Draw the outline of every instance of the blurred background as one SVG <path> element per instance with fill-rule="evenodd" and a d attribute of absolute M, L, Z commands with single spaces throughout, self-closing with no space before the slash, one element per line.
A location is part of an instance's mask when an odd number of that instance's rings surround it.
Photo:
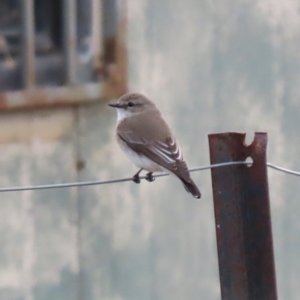
<path fill-rule="evenodd" d="M 0 187 L 6 187 L 130 177 L 137 170 L 118 149 L 114 134 L 117 113 L 107 106 L 108 101 L 117 98 L 127 90 L 143 93 L 152 99 L 162 111 L 177 137 L 190 167 L 209 164 L 207 134 L 228 131 L 247 132 L 246 143 L 251 143 L 255 131 L 268 132 L 268 162 L 299 171 L 300 47 L 300 5 L 297 1 L 255 0 L 214 1 L 196 0 L 126 0 L 0 0 Z M 202 192 L 202 200 L 194 200 L 173 177 L 160 178 L 151 184 L 145 181 L 138 185 L 130 182 L 89 187 L 35 191 L 0 193 L 0 299 L 9 300 L 81 300 L 220 299 L 220 295 L 210 170 L 191 174 Z M 300 247 L 300 191 L 299 178 L 268 169 L 275 257 L 279 299 L 299 299 Z"/>

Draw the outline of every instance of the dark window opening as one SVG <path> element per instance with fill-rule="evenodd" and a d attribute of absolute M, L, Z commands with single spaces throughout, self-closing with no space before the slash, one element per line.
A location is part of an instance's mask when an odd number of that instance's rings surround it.
<path fill-rule="evenodd" d="M 42 87 L 47 86 L 60 86 L 70 84 L 69 75 L 71 69 L 76 78 L 74 83 L 83 83 L 95 82 L 100 79 L 95 71 L 98 67 L 95 58 L 98 54 L 102 63 L 107 64 L 116 63 L 116 57 L 117 7 L 117 0 L 98 0 L 99 3 L 93 0 L 75 0 L 75 14 L 69 11 L 66 7 L 67 0 L 33 0 L 32 12 L 34 25 L 34 62 L 33 69 L 35 73 L 34 85 Z M 24 81 L 25 51 L 24 44 L 24 13 L 21 0 L 0 0 L 0 91 L 18 90 L 26 88 Z M 76 42 L 74 47 L 70 46 L 67 34 L 70 19 L 76 23 Z M 99 23 L 99 35 L 103 40 L 97 39 L 98 33 L 94 26 Z M 95 13 L 95 6 L 99 7 L 99 14 Z M 75 51 L 68 51 L 68 47 Z M 95 48 L 95 43 L 100 45 Z"/>

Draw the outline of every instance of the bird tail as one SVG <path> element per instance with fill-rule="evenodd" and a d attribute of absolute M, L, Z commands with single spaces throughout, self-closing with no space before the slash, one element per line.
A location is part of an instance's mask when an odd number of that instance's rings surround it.
<path fill-rule="evenodd" d="M 181 178 L 180 178 L 187 192 L 191 193 L 194 197 L 199 199 L 200 197 L 201 199 L 201 194 L 198 188 L 191 178 L 190 177 L 189 181 L 184 180 Z"/>

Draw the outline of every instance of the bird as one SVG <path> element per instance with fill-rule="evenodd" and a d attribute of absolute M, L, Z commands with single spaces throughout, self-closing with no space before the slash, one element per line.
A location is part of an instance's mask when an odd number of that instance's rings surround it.
<path fill-rule="evenodd" d="M 116 130 L 117 142 L 124 153 L 133 163 L 139 170 L 131 179 L 136 183 L 140 183 L 140 179 L 139 175 L 143 169 L 148 172 L 145 179 L 150 182 L 154 180 L 153 172 L 166 171 L 174 175 L 181 180 L 185 189 L 196 198 L 200 198 L 201 194 L 198 188 L 190 176 L 187 165 L 183 157 L 182 152 L 172 132 L 155 103 L 140 93 L 126 93 L 115 102 L 107 104 L 117 109 L 117 123 Z"/>

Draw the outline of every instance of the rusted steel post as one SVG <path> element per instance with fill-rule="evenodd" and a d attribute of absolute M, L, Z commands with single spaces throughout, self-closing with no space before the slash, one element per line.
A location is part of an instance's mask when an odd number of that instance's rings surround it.
<path fill-rule="evenodd" d="M 254 140 L 249 146 L 245 146 L 245 134 L 237 133 L 209 134 L 210 155 L 212 164 L 234 161 L 244 161 L 248 157 L 253 158 L 253 165 L 249 167 L 245 165 L 235 165 L 211 169 L 213 190 L 215 217 L 220 279 L 222 300 L 273 300 L 277 299 L 276 283 L 273 248 L 270 209 L 268 187 L 266 157 L 267 133 L 256 133 Z"/>

